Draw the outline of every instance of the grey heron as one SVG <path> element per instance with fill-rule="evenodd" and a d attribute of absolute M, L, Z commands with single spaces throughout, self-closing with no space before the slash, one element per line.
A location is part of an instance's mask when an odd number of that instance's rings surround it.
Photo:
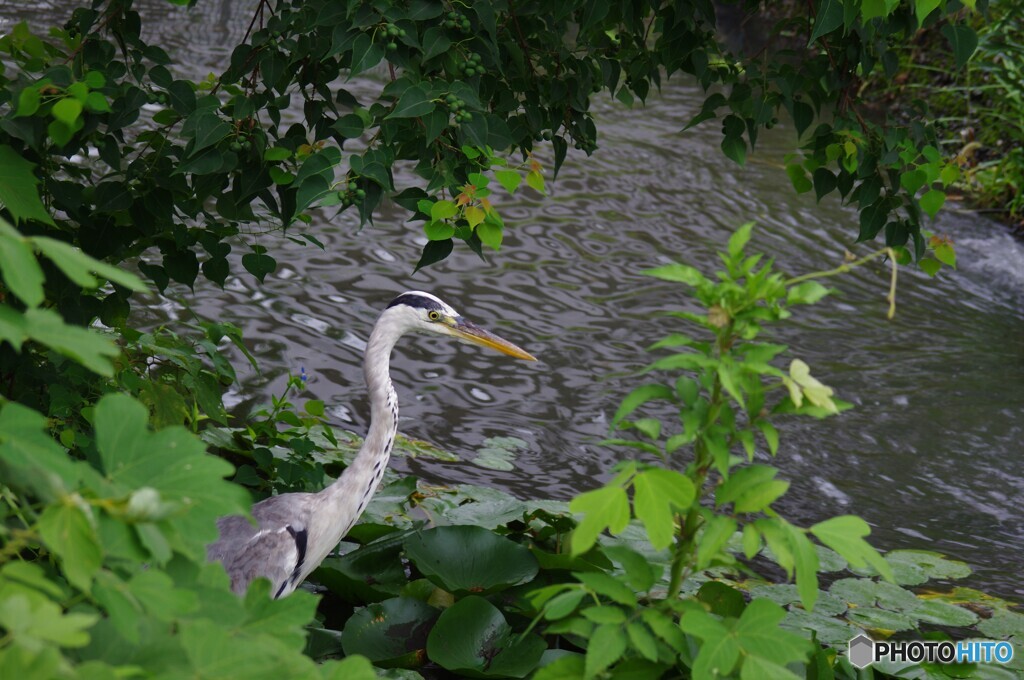
<path fill-rule="evenodd" d="M 336 481 L 318 493 L 289 493 L 271 497 L 253 505 L 252 514 L 259 524 L 255 527 L 244 516 L 229 516 L 218 519 L 219 539 L 207 546 L 208 561 L 221 561 L 230 577 L 233 591 L 242 595 L 253 580 L 260 577 L 269 579 L 274 599 L 289 595 L 321 563 L 353 526 L 378 488 L 391 453 L 398 427 L 398 403 L 389 370 L 390 355 L 398 339 L 407 333 L 420 332 L 443 335 L 491 348 L 520 359 L 537 360 L 526 351 L 462 318 L 452 307 L 429 293 L 410 291 L 397 296 L 380 315 L 370 335 L 364 354 L 363 368 L 371 406 L 370 424 L 364 442 L 353 461 Z"/>

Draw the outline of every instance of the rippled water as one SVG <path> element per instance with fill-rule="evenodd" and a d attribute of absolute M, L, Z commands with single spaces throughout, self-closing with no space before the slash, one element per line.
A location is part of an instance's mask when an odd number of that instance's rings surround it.
<path fill-rule="evenodd" d="M 638 270 L 670 261 L 683 261 L 710 272 L 731 229 L 750 219 L 758 223 L 753 246 L 768 252 L 790 275 L 836 266 L 847 248 L 862 255 L 870 249 L 851 244 L 858 228 L 855 211 L 794 195 L 780 165 L 793 133 L 781 128 L 766 137 L 744 169 L 724 159 L 713 122 L 680 135 L 679 131 L 701 100 L 697 89 L 677 80 L 643 109 L 629 110 L 608 101 L 597 104 L 601 150 L 591 158 L 571 153 L 547 200 L 529 193 L 498 202 L 508 228 L 503 249 L 485 263 L 463 249 L 439 266 L 410 275 L 424 241 L 419 225 L 400 223 L 401 212 L 385 208 L 374 226 L 360 230 L 350 215 L 318 220 L 313 230 L 327 250 L 298 246 L 274 234 L 259 237 L 281 264 L 262 286 L 249 276 L 231 278 L 224 292 L 211 285 L 173 291 L 203 316 L 229 320 L 241 326 L 264 374 L 243 373 L 240 391 L 229 396 L 239 414 L 280 392 L 287 376 L 303 366 L 310 377 L 308 396 L 324 399 L 336 424 L 363 432 L 368 418 L 359 366 L 364 344 L 377 313 L 399 291 L 421 288 L 441 295 L 467 316 L 522 345 L 542 360 L 530 365 L 431 338 L 407 339 L 396 351 L 392 368 L 402 407 L 402 430 L 471 459 L 485 437 L 512 434 L 529 442 L 512 473 L 422 459 L 395 461 L 395 465 L 433 481 L 493 484 L 521 496 L 565 498 L 599 483 L 620 454 L 597 445 L 620 398 L 639 381 L 633 372 L 650 359 L 642 350 L 667 328 L 656 313 L 687 302 L 678 289 L 637 275 Z M 872 524 L 877 546 L 934 549 L 969 562 L 976 571 L 968 584 L 1009 597 L 1024 597 L 1019 568 L 1024 549 L 1024 469 L 1024 248 L 999 225 L 953 206 L 934 227 L 955 240 L 961 269 L 934 280 L 907 268 L 900 273 L 897 318 L 885 319 L 888 272 L 880 263 L 833 281 L 840 293 L 798 313 L 776 339 L 790 344 L 821 379 L 858 408 L 826 421 L 785 422 L 778 464 L 792 486 L 780 509 L 792 520 L 805 524 L 843 513 L 858 513 Z M 248 3 L 206 0 L 190 13 L 158 0 L 140 2 L 184 72 L 200 76 L 223 65 L 231 43 L 245 30 Z M 40 26 L 61 15 L 60 3 L 15 11 L 0 2 L 0 17 L 25 16 Z M 153 320 L 186 315 L 178 304 L 164 303 L 147 311 Z"/>

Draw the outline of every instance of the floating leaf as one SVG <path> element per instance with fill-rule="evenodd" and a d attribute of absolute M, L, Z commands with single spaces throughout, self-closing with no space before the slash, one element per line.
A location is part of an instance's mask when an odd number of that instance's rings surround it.
<path fill-rule="evenodd" d="M 409 537 L 404 544 L 407 556 L 425 577 L 452 593 L 490 593 L 529 581 L 536 575 L 538 568 L 537 561 L 527 548 L 478 526 L 445 526 L 423 531 Z"/>
<path fill-rule="evenodd" d="M 524 677 L 535 669 L 546 646 L 545 642 L 536 635 L 516 636 L 500 611 L 485 599 L 470 595 L 460 600 L 443 612 L 428 637 L 427 648 L 429 658 L 451 672 L 471 677 Z"/>
<path fill-rule="evenodd" d="M 428 634 L 440 614 L 439 610 L 417 599 L 398 597 L 370 604 L 350 617 L 346 623 L 342 635 L 342 644 L 346 655 L 360 654 L 367 657 L 375 664 L 382 667 L 397 665 L 420 665 L 424 662 Z"/>

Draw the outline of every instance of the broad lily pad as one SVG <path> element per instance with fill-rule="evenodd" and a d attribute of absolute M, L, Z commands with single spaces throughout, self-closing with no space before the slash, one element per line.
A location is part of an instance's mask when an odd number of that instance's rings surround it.
<path fill-rule="evenodd" d="M 910 591 L 888 582 L 876 581 L 869 579 L 847 578 L 834 582 L 830 588 L 830 593 L 840 599 L 852 605 L 859 607 L 870 607 L 875 605 L 893 611 L 910 611 L 920 606 L 921 601 Z"/>
<path fill-rule="evenodd" d="M 535 669 L 546 647 L 545 641 L 532 633 L 520 639 L 511 629 L 501 612 L 486 600 L 475 596 L 468 596 L 444 611 L 428 637 L 427 649 L 430 659 L 450 671 L 469 677 L 524 677 Z"/>
<path fill-rule="evenodd" d="M 346 623 L 342 636 L 342 644 L 346 655 L 362 654 L 379 666 L 417 666 L 425 662 L 425 651 L 428 635 L 439 615 L 438 610 L 417 599 L 407 598 L 395 598 L 372 604 L 354 614 Z"/>
<path fill-rule="evenodd" d="M 458 462 L 460 459 L 456 454 L 442 449 L 426 441 L 407 437 L 403 435 L 399 434 L 396 438 L 394 449 L 395 453 L 412 458 L 425 457 L 447 462 Z"/>
<path fill-rule="evenodd" d="M 533 579 L 538 570 L 537 560 L 526 547 L 477 526 L 449 526 L 436 528 L 412 534 L 404 543 L 406 554 L 424 576 L 449 591 L 458 594 L 495 592 Z"/>
<path fill-rule="evenodd" d="M 921 600 L 919 606 L 908 613 L 925 623 L 955 627 L 966 627 L 977 623 L 979 618 L 975 613 L 965 608 L 938 601 Z"/>
<path fill-rule="evenodd" d="M 978 624 L 978 630 L 990 637 L 997 639 L 1004 639 L 1014 635 L 1020 640 L 1024 640 L 1024 614 L 1004 610 L 995 612 L 992 617 Z"/>
<path fill-rule="evenodd" d="M 866 629 L 885 631 L 897 631 L 910 630 L 916 628 L 916 623 L 912 617 L 906 614 L 873 607 L 850 609 L 846 616 L 848 620 Z"/>
<path fill-rule="evenodd" d="M 820 642 L 836 647 L 846 645 L 849 640 L 862 632 L 861 628 L 824 614 L 820 613 L 816 610 L 812 612 L 797 608 L 791 608 L 787 614 L 781 625 L 786 628 L 798 631 L 813 631 Z"/>
<path fill-rule="evenodd" d="M 751 588 L 750 593 L 752 597 L 765 597 L 781 605 L 799 605 L 801 601 L 797 586 L 792 584 L 772 584 L 770 585 L 758 585 Z M 835 616 L 844 613 L 848 608 L 846 602 L 832 594 L 825 592 L 820 592 L 813 609 L 814 612 L 828 616 Z"/>
<path fill-rule="evenodd" d="M 514 437 L 493 437 L 485 440 L 482 447 L 477 451 L 477 455 L 472 462 L 478 466 L 501 471 L 510 471 L 514 469 L 513 463 L 519 450 L 524 449 L 529 445 L 524 440 Z"/>
<path fill-rule="evenodd" d="M 921 550 L 894 550 L 885 554 L 885 559 L 892 567 L 897 583 L 905 585 L 919 585 L 929 580 L 942 579 L 958 579 L 967 577 L 972 573 L 970 567 L 964 562 L 948 559 L 936 552 Z"/>

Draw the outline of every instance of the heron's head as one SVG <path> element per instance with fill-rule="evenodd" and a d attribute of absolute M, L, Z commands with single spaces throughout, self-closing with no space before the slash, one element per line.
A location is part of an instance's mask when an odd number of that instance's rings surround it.
<path fill-rule="evenodd" d="M 450 336 L 467 343 L 485 346 L 520 359 L 536 361 L 535 357 L 513 344 L 463 318 L 455 309 L 432 294 L 420 291 L 408 291 L 395 298 L 388 306 L 386 313 L 400 316 L 404 330 L 422 332 Z"/>

